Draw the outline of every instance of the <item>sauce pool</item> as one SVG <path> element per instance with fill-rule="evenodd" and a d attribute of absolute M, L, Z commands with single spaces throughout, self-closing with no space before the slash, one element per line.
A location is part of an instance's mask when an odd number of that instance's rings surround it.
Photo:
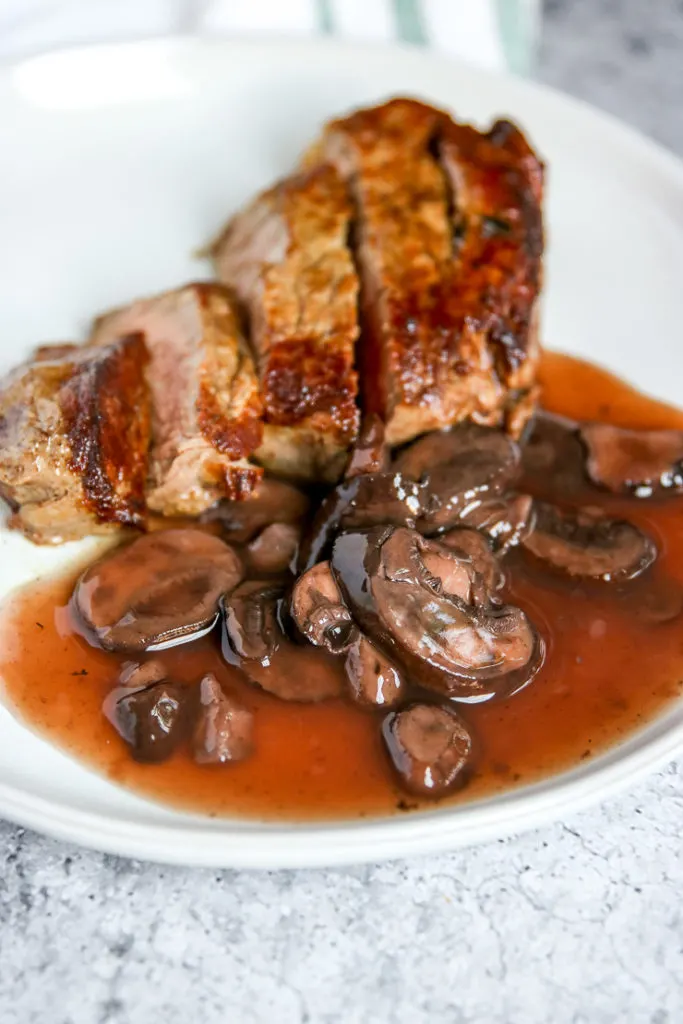
<path fill-rule="evenodd" d="M 139 765 L 100 710 L 125 658 L 95 650 L 71 629 L 67 606 L 77 572 L 68 576 L 35 583 L 12 595 L 0 609 L 0 671 L 6 704 L 29 726 L 74 757 L 135 792 L 183 809 L 211 814 L 289 820 L 347 818 L 391 813 L 420 805 L 397 786 L 380 739 L 381 714 L 364 711 L 342 699 L 307 705 L 282 702 L 248 684 L 237 670 L 223 662 L 215 636 L 165 652 L 162 658 L 175 678 L 192 684 L 209 670 L 255 714 L 254 755 L 242 763 L 208 767 L 197 765 L 184 750 L 162 765 Z M 683 497 L 647 502 L 592 494 L 589 501 L 632 521 L 656 539 L 660 554 L 655 567 L 640 579 L 622 586 L 572 582 L 544 573 L 516 552 L 506 561 L 510 579 L 507 597 L 526 610 L 545 638 L 548 650 L 544 667 L 531 685 L 511 699 L 478 705 L 456 705 L 475 736 L 476 754 L 467 786 L 441 800 L 449 803 L 479 798 L 559 772 L 601 752 L 653 718 L 682 691 L 683 668 Z M 541 371 L 544 408 L 577 419 L 595 419 L 635 428 L 683 428 L 683 413 L 642 395 L 602 369 L 550 351 L 544 355 Z"/>

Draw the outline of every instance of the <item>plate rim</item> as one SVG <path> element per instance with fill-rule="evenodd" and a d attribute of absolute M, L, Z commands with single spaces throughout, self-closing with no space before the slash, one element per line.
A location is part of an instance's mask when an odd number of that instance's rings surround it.
<path fill-rule="evenodd" d="M 680 697 L 657 717 L 581 768 L 576 767 L 490 798 L 411 814 L 339 822 L 273 822 L 260 825 L 249 819 L 179 817 L 177 822 L 145 823 L 59 804 L 19 786 L 0 780 L 0 814 L 8 820 L 50 836 L 109 853 L 177 865 L 263 869 L 267 870 L 347 865 L 452 850 L 535 828 L 560 817 L 577 811 L 613 795 L 667 763 L 683 749 L 683 722 L 666 724 L 676 706 L 681 707 Z M 0 59 L 0 83 L 21 67 L 36 61 L 68 61 L 70 57 L 109 52 L 123 60 L 127 52 L 153 49 L 163 54 L 209 47 L 230 50 L 309 52 L 325 50 L 330 54 L 372 54 L 391 61 L 408 60 L 439 65 L 444 73 L 486 82 L 499 90 L 509 86 L 513 93 L 510 106 L 514 108 L 516 92 L 570 114 L 585 126 L 604 131 L 630 158 L 667 177 L 683 195 L 683 161 L 659 143 L 610 114 L 550 86 L 510 74 L 481 69 L 422 48 L 403 44 L 359 43 L 329 38 L 293 39 L 179 34 L 171 36 L 60 47 L 14 59 Z M 151 806 L 174 810 L 126 789 Z M 22 729 L 29 727 L 7 709 Z M 84 766 L 58 747 L 60 754 Z"/>

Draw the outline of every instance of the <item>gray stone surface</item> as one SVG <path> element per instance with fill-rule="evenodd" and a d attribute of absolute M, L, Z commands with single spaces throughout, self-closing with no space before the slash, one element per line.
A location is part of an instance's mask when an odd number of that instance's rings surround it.
<path fill-rule="evenodd" d="M 676 1024 L 683 1019 L 683 868 L 679 835 L 683 812 L 683 765 L 674 765 L 622 798 L 545 830 L 452 855 L 357 869 L 260 874 L 161 868 L 71 848 L 6 824 L 0 824 L 0 1019 L 3 1024 L 225 1024 L 338 1024 Z M 567 0 L 548 4 L 539 77 L 611 110 L 683 153 L 683 4 L 668 0 Z"/>

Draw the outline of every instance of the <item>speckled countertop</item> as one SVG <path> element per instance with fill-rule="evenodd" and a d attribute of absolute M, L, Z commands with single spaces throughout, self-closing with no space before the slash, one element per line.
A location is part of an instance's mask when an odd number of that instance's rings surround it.
<path fill-rule="evenodd" d="M 354 869 L 260 874 L 171 869 L 78 850 L 0 822 L 0 1021 L 4 1024 L 261 1024 L 607 1024 L 678 1024 L 683 1018 L 683 864 L 680 836 L 683 813 L 683 760 L 621 798 L 539 832 L 446 856 Z M 683 3 L 672 0 L 554 0 L 547 5 L 539 78 L 605 107 L 683 154 Z"/>

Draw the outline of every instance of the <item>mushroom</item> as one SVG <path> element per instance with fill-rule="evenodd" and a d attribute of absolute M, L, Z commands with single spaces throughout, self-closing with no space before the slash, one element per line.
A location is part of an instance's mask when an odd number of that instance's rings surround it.
<path fill-rule="evenodd" d="M 189 716 L 188 690 L 181 685 L 167 680 L 140 689 L 116 688 L 105 699 L 102 711 L 132 750 L 132 756 L 137 761 L 145 763 L 159 763 L 170 757 L 186 734 Z"/>
<path fill-rule="evenodd" d="M 225 500 L 220 502 L 201 517 L 206 521 L 219 520 L 229 542 L 242 543 L 250 540 L 266 527 L 274 523 L 301 523 L 308 514 L 310 502 L 306 495 L 294 485 L 275 479 L 268 478 L 262 480 L 254 493 L 242 500 Z"/>
<path fill-rule="evenodd" d="M 382 730 L 383 738 L 391 760 L 403 783 L 409 791 L 419 796 L 437 797 L 453 786 L 458 777 L 462 778 L 462 772 L 470 756 L 472 744 L 470 735 L 465 725 L 453 711 L 445 707 L 432 704 L 416 703 L 400 711 L 388 714 L 383 723 Z"/>
<path fill-rule="evenodd" d="M 300 550 L 298 565 L 299 572 L 304 572 L 326 556 L 336 533 L 342 530 L 358 529 L 387 524 L 414 526 L 423 511 L 423 491 L 419 484 L 397 471 L 360 475 L 340 484 L 323 500 Z"/>
<path fill-rule="evenodd" d="M 474 529 L 458 528 L 438 536 L 439 544 L 469 558 L 473 569 L 482 578 L 486 599 L 490 600 L 491 595 L 502 588 L 505 582 L 505 575 L 496 557 L 486 536 Z"/>
<path fill-rule="evenodd" d="M 509 695 L 528 683 L 537 672 L 543 660 L 544 645 L 523 611 L 513 606 L 487 604 L 473 591 L 477 579 L 469 558 L 423 538 L 417 532 L 403 528 L 386 528 L 340 535 L 334 543 L 331 564 L 351 612 L 363 631 L 419 684 L 459 700 L 480 701 L 501 694 Z M 469 602 L 478 596 L 477 605 Z"/>
<path fill-rule="evenodd" d="M 592 578 L 606 581 L 632 579 L 646 570 L 656 559 L 656 548 L 654 542 L 634 525 L 624 520 L 612 520 L 599 510 L 584 508 L 576 510 L 563 510 L 544 502 L 536 502 L 536 523 L 534 531 L 522 541 L 523 548 L 549 567 L 574 577 Z"/>
<path fill-rule="evenodd" d="M 192 745 L 194 760 L 200 764 L 220 764 L 240 761 L 249 757 L 253 750 L 253 731 L 254 715 L 234 698 L 225 694 L 213 673 L 209 673 L 202 678 L 199 687 L 199 709 L 193 735 Z"/>
<path fill-rule="evenodd" d="M 346 650 L 354 641 L 357 632 L 350 613 L 344 604 L 340 590 L 330 568 L 328 561 L 318 563 L 298 578 L 293 587 L 290 602 L 290 611 L 292 618 L 302 635 L 308 639 L 313 645 L 327 648 L 331 653 L 338 654 Z"/>
<path fill-rule="evenodd" d="M 683 490 L 683 431 L 673 430 L 632 430 L 601 423 L 589 423 L 581 426 L 579 434 L 587 449 L 586 471 L 593 482 L 616 493 L 633 493 L 638 497 L 649 497 L 658 492 Z"/>
<path fill-rule="evenodd" d="M 281 620 L 284 592 L 281 587 L 251 581 L 241 585 L 224 603 L 224 628 L 222 642 L 222 650 L 225 660 L 241 669 L 248 679 L 273 695 L 288 701 L 314 702 L 341 695 L 344 683 L 343 665 L 325 651 L 308 645 L 304 646 L 292 642 L 283 631 Z"/>
<path fill-rule="evenodd" d="M 234 588 L 243 575 L 242 561 L 235 551 L 218 538 L 194 529 L 174 529 L 145 535 L 126 547 L 119 548 L 96 563 L 83 574 L 76 585 L 72 601 L 78 616 L 87 628 L 89 638 L 106 650 L 128 651 L 157 650 L 196 639 L 210 630 L 216 621 L 219 598 Z"/>
<path fill-rule="evenodd" d="M 299 524 L 275 522 L 264 528 L 247 546 L 246 550 L 249 570 L 259 574 L 277 574 L 286 572 L 295 558 L 299 543 L 301 532 Z"/>
<path fill-rule="evenodd" d="M 389 469 L 390 456 L 388 447 L 385 441 L 385 427 L 380 417 L 375 414 L 369 414 L 363 420 L 358 438 L 353 448 L 345 474 L 345 479 L 349 480 L 360 475 L 383 473 Z"/>
<path fill-rule="evenodd" d="M 522 539 L 533 529 L 534 513 L 533 500 L 531 496 L 526 494 L 512 494 L 498 498 L 494 498 L 474 504 L 463 516 L 461 522 L 466 526 L 482 532 L 489 538 L 496 551 L 502 555 L 512 547 L 519 545 Z"/>
<path fill-rule="evenodd" d="M 354 641 L 346 651 L 345 669 L 351 695 L 356 703 L 370 707 L 389 707 L 395 704 L 402 698 L 405 687 L 405 682 L 400 671 L 370 640 L 356 631 Z"/>
<path fill-rule="evenodd" d="M 223 613 L 225 630 L 231 646 L 238 658 L 248 660 L 256 659 L 263 660 L 271 656 L 285 638 L 280 623 L 280 603 L 283 597 L 283 590 L 280 584 L 257 581 L 246 581 L 238 586 L 223 603 Z"/>
<path fill-rule="evenodd" d="M 425 507 L 417 527 L 427 535 L 452 526 L 464 517 L 474 502 L 480 502 L 490 496 L 499 494 L 518 474 L 521 456 L 519 446 L 504 432 L 467 423 L 444 431 L 437 431 L 426 435 L 401 452 L 395 462 L 396 469 L 406 476 L 420 483 L 426 493 Z"/>
<path fill-rule="evenodd" d="M 168 678 L 168 673 L 163 663 L 159 659 L 154 658 L 141 662 L 125 662 L 118 677 L 118 685 L 122 687 L 135 688 L 142 688 L 155 683 L 160 682 Z"/>
<path fill-rule="evenodd" d="M 585 453 L 577 433 L 578 425 L 575 421 L 539 410 L 535 417 L 528 438 L 522 448 L 522 466 L 524 479 L 533 485 L 534 490 L 550 496 L 566 497 L 585 492 L 589 484 L 585 471 Z"/>

